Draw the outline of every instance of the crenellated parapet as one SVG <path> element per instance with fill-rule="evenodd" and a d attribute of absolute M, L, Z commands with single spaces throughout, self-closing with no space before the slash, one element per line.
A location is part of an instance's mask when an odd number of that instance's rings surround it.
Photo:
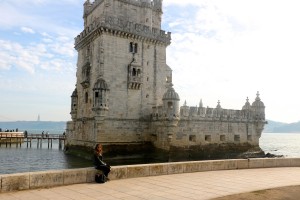
<path fill-rule="evenodd" d="M 120 2 L 136 6 L 143 8 L 149 8 L 153 10 L 158 12 L 162 12 L 162 0 L 119 0 Z M 91 4 L 90 0 L 87 0 L 84 4 L 84 16 L 86 16 L 88 15 L 101 4 L 104 3 L 109 4 L 110 2 L 106 0 L 96 0 L 92 3 Z"/>
<path fill-rule="evenodd" d="M 232 121 L 236 121 L 255 120 L 253 111 L 238 110 L 228 109 L 220 109 L 216 108 L 204 107 L 198 108 L 200 107 L 189 107 L 187 106 L 183 107 L 183 105 L 180 109 L 180 119 L 191 120 L 213 120 Z"/>
<path fill-rule="evenodd" d="M 136 23 L 128 21 L 121 18 L 110 16 L 105 16 L 101 19 L 96 20 L 81 32 L 75 39 L 75 47 L 76 49 L 83 44 L 85 40 L 88 40 L 92 38 L 97 34 L 103 32 L 107 32 L 119 35 L 125 37 L 133 37 L 133 38 L 149 40 L 155 42 L 160 42 L 168 46 L 171 42 L 171 33 L 163 30 L 141 24 Z"/>
<path fill-rule="evenodd" d="M 255 100 L 252 105 L 250 105 L 248 97 L 245 104 L 242 109 L 243 110 L 223 109 L 220 104 L 220 101 L 218 101 L 218 105 L 214 108 L 207 107 L 203 107 L 202 103 L 202 99 L 199 106 L 200 107 L 191 107 L 187 106 L 185 101 L 183 106 L 180 107 L 180 119 L 189 120 L 213 120 L 230 121 L 234 121 L 238 122 L 240 121 L 255 122 L 259 121 L 264 122 L 265 120 L 265 112 L 264 108 L 265 108 L 263 103 L 260 99 L 259 97 L 259 93 L 257 93 L 257 96 Z"/>

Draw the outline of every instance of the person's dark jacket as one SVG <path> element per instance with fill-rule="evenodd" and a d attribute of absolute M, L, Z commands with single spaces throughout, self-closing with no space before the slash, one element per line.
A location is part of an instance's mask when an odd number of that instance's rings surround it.
<path fill-rule="evenodd" d="M 93 156 L 93 160 L 94 164 L 95 167 L 104 166 L 108 165 L 103 161 L 103 156 L 98 154 L 95 152 Z"/>

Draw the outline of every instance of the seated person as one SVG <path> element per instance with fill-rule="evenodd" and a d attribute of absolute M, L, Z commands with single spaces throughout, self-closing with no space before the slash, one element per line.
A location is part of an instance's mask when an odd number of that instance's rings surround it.
<path fill-rule="evenodd" d="M 93 159 L 95 168 L 102 171 L 103 173 L 107 178 L 107 180 L 109 180 L 108 177 L 109 171 L 110 173 L 110 167 L 111 169 L 110 165 L 106 164 L 103 160 L 102 152 L 103 150 L 102 151 L 102 146 L 101 144 L 97 144 L 95 148 Z"/>

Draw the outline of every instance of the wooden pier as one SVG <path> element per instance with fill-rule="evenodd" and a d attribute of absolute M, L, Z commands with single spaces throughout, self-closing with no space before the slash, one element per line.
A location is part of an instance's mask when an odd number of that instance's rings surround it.
<path fill-rule="evenodd" d="M 11 147 L 13 143 L 14 145 L 15 143 L 16 147 L 21 147 L 22 143 L 26 143 L 27 148 L 32 147 L 32 142 L 35 141 L 37 142 L 37 148 L 42 148 L 43 141 L 45 141 L 46 140 L 48 144 L 48 148 L 52 148 L 53 140 L 58 140 L 59 144 L 59 149 L 63 149 L 62 148 L 65 144 L 65 139 L 66 139 L 65 135 L 57 134 L 25 134 L 22 132 L 0 132 L 0 148 L 2 144 L 3 145 L 7 146 L 5 147 Z"/>

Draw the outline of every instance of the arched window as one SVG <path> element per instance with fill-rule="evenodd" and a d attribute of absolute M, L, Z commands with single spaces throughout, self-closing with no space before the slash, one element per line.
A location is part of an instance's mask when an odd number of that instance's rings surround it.
<path fill-rule="evenodd" d="M 137 76 L 140 76 L 141 74 L 141 70 L 139 68 L 137 71 Z"/>
<path fill-rule="evenodd" d="M 137 53 L 138 51 L 138 44 L 136 43 L 130 42 L 129 47 L 129 52 L 132 53 Z"/>
<path fill-rule="evenodd" d="M 88 92 L 86 92 L 85 95 L 85 103 L 88 103 Z"/>
<path fill-rule="evenodd" d="M 136 69 L 134 67 L 132 70 L 132 76 L 136 76 Z"/>
<path fill-rule="evenodd" d="M 168 109 L 172 109 L 173 107 L 173 102 L 168 102 Z"/>

